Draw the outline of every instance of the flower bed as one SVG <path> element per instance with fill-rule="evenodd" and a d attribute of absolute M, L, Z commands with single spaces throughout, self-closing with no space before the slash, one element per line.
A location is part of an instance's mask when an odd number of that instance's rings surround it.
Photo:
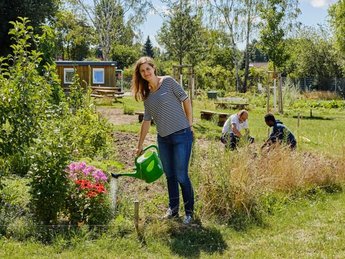
<path fill-rule="evenodd" d="M 67 206 L 70 222 L 73 224 L 79 224 L 102 225 L 106 224 L 108 220 L 110 220 L 112 214 L 108 192 L 109 187 L 107 175 L 101 170 L 89 165 L 84 162 L 72 162 L 65 170 L 70 180 L 70 192 L 68 196 Z"/>

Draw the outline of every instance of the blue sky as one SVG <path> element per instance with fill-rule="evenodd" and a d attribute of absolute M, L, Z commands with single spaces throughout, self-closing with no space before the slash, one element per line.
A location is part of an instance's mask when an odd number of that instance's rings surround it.
<path fill-rule="evenodd" d="M 327 10 L 330 4 L 335 3 L 337 0 L 300 0 L 299 6 L 302 12 L 298 19 L 302 24 L 310 26 L 315 26 L 318 24 L 327 24 Z M 143 38 L 144 43 L 149 35 L 154 47 L 158 47 L 157 41 L 156 41 L 155 37 L 163 22 L 162 18 L 158 15 L 152 13 L 147 16 L 147 21 L 139 28 L 142 30 Z M 156 7 L 159 9 L 159 6 Z"/>

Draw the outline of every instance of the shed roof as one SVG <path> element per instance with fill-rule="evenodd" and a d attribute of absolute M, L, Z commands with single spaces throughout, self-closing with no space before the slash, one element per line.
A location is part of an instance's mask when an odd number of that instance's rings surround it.
<path fill-rule="evenodd" d="M 56 61 L 56 65 L 59 66 L 69 65 L 74 66 L 78 65 L 79 66 L 115 66 L 116 68 L 117 62 L 115 61 L 67 61 L 63 60 L 65 61 Z"/>

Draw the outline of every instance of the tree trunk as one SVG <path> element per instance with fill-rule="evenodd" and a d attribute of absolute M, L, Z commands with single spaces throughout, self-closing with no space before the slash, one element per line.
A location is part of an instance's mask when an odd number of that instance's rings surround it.
<path fill-rule="evenodd" d="M 242 87 L 242 91 L 244 94 L 247 90 L 247 83 L 249 75 L 249 44 L 251 28 L 251 20 L 250 22 L 251 16 L 251 8 L 249 8 L 249 9 L 247 12 L 247 22 L 246 39 L 245 58 L 245 67 L 243 83 Z M 250 0 L 248 6 L 251 7 L 252 5 Z"/>

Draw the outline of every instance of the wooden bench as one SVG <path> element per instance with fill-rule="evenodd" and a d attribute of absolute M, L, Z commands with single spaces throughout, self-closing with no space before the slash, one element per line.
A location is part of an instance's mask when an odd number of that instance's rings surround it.
<path fill-rule="evenodd" d="M 98 98 L 103 98 L 104 96 L 103 95 L 95 94 L 94 95 L 92 92 L 91 97 Z"/>
<path fill-rule="evenodd" d="M 250 105 L 247 103 L 241 103 L 225 102 L 215 102 L 216 107 L 222 109 L 228 109 L 226 108 L 233 109 L 237 109 L 241 110 L 244 109 L 248 109 L 246 108 Z"/>
<path fill-rule="evenodd" d="M 140 124 L 143 120 L 144 114 L 144 112 L 143 111 L 142 111 L 135 112 L 135 115 L 138 115 L 138 120 Z M 151 125 L 155 124 L 154 123 L 153 119 L 152 121 L 151 119 Z"/>
<path fill-rule="evenodd" d="M 241 110 L 242 109 L 247 109 L 248 105 L 249 107 L 248 99 L 240 97 L 226 97 L 222 98 L 218 98 L 217 101 L 215 101 L 216 108 L 227 109 L 237 109 Z"/>
<path fill-rule="evenodd" d="M 116 102 L 118 98 L 122 98 L 124 96 L 124 92 L 121 92 L 121 89 L 116 88 L 104 87 L 92 87 L 92 92 L 91 96 L 97 98 L 112 98 Z"/>
<path fill-rule="evenodd" d="M 201 112 L 200 110 L 201 118 L 201 119 L 208 120 L 212 120 L 213 117 L 216 116 L 218 117 L 218 120 L 217 125 L 222 127 L 227 119 L 229 115 L 228 113 L 217 112 L 208 110 L 202 110 Z"/>
<path fill-rule="evenodd" d="M 140 112 L 142 111 L 138 112 L 135 112 L 135 115 L 138 115 L 138 120 L 140 124 L 143 120 L 144 112 Z"/>

